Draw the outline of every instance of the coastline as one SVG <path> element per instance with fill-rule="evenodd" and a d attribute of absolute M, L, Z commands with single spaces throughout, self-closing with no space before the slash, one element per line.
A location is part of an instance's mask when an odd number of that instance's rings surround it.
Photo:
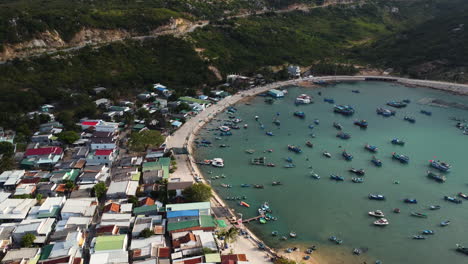
<path fill-rule="evenodd" d="M 292 85 L 303 86 L 306 82 L 319 81 L 367 81 L 365 80 L 395 82 L 403 85 L 425 87 L 444 91 L 462 95 L 468 95 L 468 85 L 457 84 L 420 80 L 414 80 L 410 79 L 386 76 L 323 76 L 325 77 L 307 78 L 303 78 L 274 83 L 248 90 L 241 91 L 234 95 L 225 98 L 216 104 L 209 107 L 196 116 L 190 119 L 169 138 L 166 145 L 170 148 L 186 148 L 188 153 L 187 157 L 180 166 L 186 166 L 191 175 L 192 180 L 197 176 L 202 177 L 202 182 L 207 183 L 192 156 L 193 150 L 193 142 L 199 131 L 212 119 L 222 112 L 228 107 L 271 89 Z M 272 257 L 283 256 L 296 258 L 292 255 L 280 254 L 273 249 L 267 246 L 265 251 L 258 250 L 257 244 L 262 241 L 247 227 L 242 225 L 241 228 L 247 231 L 250 236 L 250 240 L 240 237 L 235 248 L 239 248 L 253 263 L 272 263 L 268 260 Z M 212 208 L 223 208 L 233 221 L 230 222 L 234 224 L 238 217 L 233 209 L 228 207 L 215 191 L 213 191 Z M 316 259 L 313 255 L 309 263 L 327 263 L 319 255 Z"/>

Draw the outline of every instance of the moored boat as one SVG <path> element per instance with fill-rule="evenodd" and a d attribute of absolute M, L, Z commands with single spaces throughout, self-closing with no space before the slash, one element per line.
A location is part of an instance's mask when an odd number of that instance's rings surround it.
<path fill-rule="evenodd" d="M 380 194 L 369 194 L 368 197 L 371 200 L 385 200 L 385 196 Z"/>
<path fill-rule="evenodd" d="M 294 116 L 301 118 L 305 118 L 305 113 L 301 111 L 295 111 L 294 114 Z"/>
<path fill-rule="evenodd" d="M 334 112 L 337 113 L 347 116 L 349 116 L 353 115 L 355 111 L 354 108 L 348 105 L 335 105 L 334 108 Z"/>
<path fill-rule="evenodd" d="M 415 204 L 417 204 L 417 200 L 416 199 L 406 198 L 405 200 L 404 198 L 404 203 Z"/>
<path fill-rule="evenodd" d="M 335 122 L 332 124 L 334 125 L 332 126 L 338 130 L 342 130 L 343 128 L 344 127 L 340 124 Z"/>
<path fill-rule="evenodd" d="M 211 161 L 211 165 L 215 167 L 224 167 L 224 160 L 220 158 L 215 158 Z"/>
<path fill-rule="evenodd" d="M 267 163 L 266 166 L 269 167 L 274 167 L 277 166 L 273 163 Z"/>
<path fill-rule="evenodd" d="M 382 115 L 384 117 L 388 117 L 393 116 L 397 113 L 393 110 L 382 108 L 377 108 L 376 112 L 377 112 L 378 115 Z"/>
<path fill-rule="evenodd" d="M 395 213 L 399 213 L 402 211 L 398 208 L 394 208 L 393 211 Z"/>
<path fill-rule="evenodd" d="M 313 142 L 312 144 L 309 140 L 308 142 L 307 140 L 306 145 L 307 146 L 311 148 L 313 147 Z"/>
<path fill-rule="evenodd" d="M 427 176 L 432 179 L 433 179 L 438 182 L 442 183 L 446 181 L 446 177 L 443 175 L 438 174 L 431 171 L 427 171 Z"/>
<path fill-rule="evenodd" d="M 433 235 L 435 232 L 432 230 L 423 230 L 421 233 L 424 235 Z"/>
<path fill-rule="evenodd" d="M 308 104 L 312 103 L 311 96 L 304 94 L 302 94 L 298 96 L 295 100 L 295 104 L 297 105 L 304 104 Z"/>
<path fill-rule="evenodd" d="M 324 98 L 323 101 L 328 103 L 333 104 L 335 103 L 335 100 L 331 98 Z"/>
<path fill-rule="evenodd" d="M 371 161 L 375 166 L 380 167 L 382 166 L 382 162 L 379 158 L 378 160 L 374 155 Z"/>
<path fill-rule="evenodd" d="M 425 115 L 430 116 L 432 115 L 432 112 L 430 111 L 424 110 L 420 110 L 420 114 L 421 113 Z"/>
<path fill-rule="evenodd" d="M 372 211 L 368 212 L 368 215 L 375 217 L 379 217 L 380 218 L 385 216 L 383 212 L 380 210 L 374 210 L 376 211 Z"/>
<path fill-rule="evenodd" d="M 278 231 L 272 231 L 271 235 L 272 233 L 272 236 L 277 236 L 278 235 Z"/>
<path fill-rule="evenodd" d="M 426 237 L 422 235 L 413 235 L 413 237 L 411 238 L 418 240 L 422 240 L 426 239 Z"/>
<path fill-rule="evenodd" d="M 330 153 L 325 151 L 324 153 L 323 151 L 323 156 L 328 157 L 326 158 L 331 158 L 331 154 Z"/>
<path fill-rule="evenodd" d="M 456 251 L 459 252 L 464 253 L 462 254 L 468 255 L 468 247 L 465 247 L 459 244 L 456 244 Z"/>
<path fill-rule="evenodd" d="M 316 173 L 313 171 L 311 171 L 310 174 L 311 177 L 315 179 L 320 179 L 320 176 Z"/>
<path fill-rule="evenodd" d="M 416 212 L 411 212 L 411 215 L 416 217 L 423 218 L 427 218 L 427 215 L 422 213 Z"/>
<path fill-rule="evenodd" d="M 402 108 L 407 106 L 407 103 L 398 101 L 390 101 L 386 103 L 388 104 L 386 105 L 397 108 Z"/>
<path fill-rule="evenodd" d="M 461 192 L 460 193 L 459 191 L 458 196 L 464 199 L 468 199 L 468 195 L 465 194 Z"/>
<path fill-rule="evenodd" d="M 243 201 L 242 202 L 241 200 L 240 205 L 248 208 L 250 207 L 250 205 Z"/>
<path fill-rule="evenodd" d="M 269 131 L 265 133 L 267 134 L 266 135 L 270 136 L 274 136 L 273 132 Z"/>
<path fill-rule="evenodd" d="M 337 137 L 341 139 L 342 139 L 346 140 L 351 138 L 351 135 L 348 133 L 340 132 L 335 136 Z"/>
<path fill-rule="evenodd" d="M 296 166 L 294 164 L 290 163 L 289 164 L 285 164 L 284 167 L 285 168 L 293 168 Z"/>
<path fill-rule="evenodd" d="M 364 146 L 365 149 L 371 152 L 375 153 L 379 150 L 378 149 L 376 146 L 367 144 Z"/>
<path fill-rule="evenodd" d="M 440 171 L 445 172 L 449 171 L 451 167 L 451 165 L 445 162 L 438 161 L 434 160 L 430 160 L 430 166 Z"/>
<path fill-rule="evenodd" d="M 394 152 L 392 154 L 392 158 L 397 160 L 401 162 L 399 163 L 405 163 L 405 164 L 409 162 L 409 157 L 401 154 L 398 154 Z"/>
<path fill-rule="evenodd" d="M 282 185 L 283 184 L 279 181 L 273 181 L 272 184 L 272 186 Z"/>
<path fill-rule="evenodd" d="M 296 153 L 301 153 L 302 151 L 298 146 L 290 145 L 288 145 L 288 150 L 289 150 Z"/>
<path fill-rule="evenodd" d="M 373 222 L 374 225 L 379 226 L 385 226 L 389 224 L 389 221 L 385 218 L 381 218 Z"/>
<path fill-rule="evenodd" d="M 241 184 L 241 187 L 245 188 L 250 187 L 251 187 L 251 184 Z"/>
<path fill-rule="evenodd" d="M 448 220 L 444 220 L 446 221 L 443 221 L 439 224 L 442 226 L 447 226 L 452 222 Z"/>
<path fill-rule="evenodd" d="M 391 143 L 395 145 L 401 145 L 401 146 L 405 145 L 405 142 L 397 138 L 395 138 L 391 140 Z"/>
<path fill-rule="evenodd" d="M 250 149 L 246 149 L 245 152 L 249 154 L 253 154 L 255 151 L 256 150 Z"/>
<path fill-rule="evenodd" d="M 460 204 L 462 203 L 462 200 L 458 199 L 454 197 L 446 196 L 444 196 L 444 198 L 445 200 L 453 203 Z"/>
<path fill-rule="evenodd" d="M 428 208 L 431 210 L 437 210 L 441 208 L 441 206 L 439 205 L 432 205 Z"/>
<path fill-rule="evenodd" d="M 358 169 L 353 168 L 349 169 L 350 172 L 355 174 L 358 175 L 362 176 L 365 175 L 365 171 L 362 169 Z"/>
<path fill-rule="evenodd" d="M 416 122 L 415 118 L 407 116 L 406 117 L 405 115 L 404 120 L 410 122 L 411 123 L 415 123 Z"/>
<path fill-rule="evenodd" d="M 364 181 L 364 179 L 362 178 L 357 177 L 353 177 L 351 180 L 353 181 L 351 182 L 358 183 L 363 183 Z"/>
<path fill-rule="evenodd" d="M 350 154 L 346 152 L 346 151 L 345 149 L 342 153 L 342 156 L 346 159 L 344 160 L 351 161 L 353 158 L 354 157 Z"/>
<path fill-rule="evenodd" d="M 258 189 L 262 189 L 265 187 L 262 185 L 256 184 L 255 183 L 254 188 Z"/>
<path fill-rule="evenodd" d="M 297 237 L 297 233 L 295 232 L 290 232 L 289 235 L 291 238 L 296 238 Z"/>
<path fill-rule="evenodd" d="M 331 180 L 340 181 L 344 181 L 344 177 L 338 175 L 332 174 L 331 173 L 330 178 Z"/>
<path fill-rule="evenodd" d="M 362 128 L 367 128 L 368 126 L 368 122 L 365 120 L 356 120 L 355 119 L 354 124 Z"/>
<path fill-rule="evenodd" d="M 229 130 L 232 129 L 228 126 L 220 126 L 219 129 L 220 131 L 225 132 L 231 131 Z"/>

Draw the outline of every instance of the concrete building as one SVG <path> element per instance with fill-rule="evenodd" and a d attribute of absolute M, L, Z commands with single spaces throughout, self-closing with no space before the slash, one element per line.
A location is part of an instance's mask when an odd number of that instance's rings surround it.
<path fill-rule="evenodd" d="M 38 202 L 34 199 L 7 199 L 0 203 L 0 220 L 7 221 L 20 221 L 26 218 L 27 215 L 31 208 Z"/>
<path fill-rule="evenodd" d="M 93 217 L 96 211 L 97 206 L 97 202 L 96 198 L 81 198 L 77 199 L 69 199 L 65 202 L 63 207 L 61 211 L 61 215 L 62 219 L 66 220 L 71 217 L 73 216 L 82 217 Z"/>

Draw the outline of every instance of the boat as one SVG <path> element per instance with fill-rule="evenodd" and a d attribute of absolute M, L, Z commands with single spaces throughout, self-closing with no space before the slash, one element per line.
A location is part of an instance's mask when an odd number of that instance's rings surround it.
<path fill-rule="evenodd" d="M 296 232 L 290 232 L 289 235 L 291 238 L 296 238 L 297 236 Z"/>
<path fill-rule="evenodd" d="M 316 173 L 312 171 L 311 170 L 310 174 L 312 178 L 316 179 L 320 179 L 320 176 Z"/>
<path fill-rule="evenodd" d="M 427 215 L 422 213 L 416 212 L 411 212 L 411 215 L 416 217 L 423 218 L 427 218 Z"/>
<path fill-rule="evenodd" d="M 431 205 L 429 208 L 429 210 L 437 210 L 441 208 L 441 206 L 439 205 Z"/>
<path fill-rule="evenodd" d="M 334 112 L 337 113 L 347 116 L 350 116 L 354 114 L 355 110 L 351 106 L 347 105 L 335 105 L 334 108 Z"/>
<path fill-rule="evenodd" d="M 223 144 L 219 145 L 220 148 L 224 148 L 229 147 L 229 145 Z"/>
<path fill-rule="evenodd" d="M 296 153 L 301 153 L 302 151 L 298 146 L 290 145 L 288 145 L 288 150 L 289 150 Z"/>
<path fill-rule="evenodd" d="M 251 187 L 251 184 L 241 184 L 241 187 L 245 188 L 250 187 Z"/>
<path fill-rule="evenodd" d="M 237 109 L 234 107 L 231 106 L 227 108 L 227 110 L 229 113 L 233 113 L 237 112 Z"/>
<path fill-rule="evenodd" d="M 243 201 L 242 202 L 241 200 L 240 205 L 248 208 L 250 207 L 250 205 Z"/>
<path fill-rule="evenodd" d="M 382 108 L 377 108 L 376 112 L 378 115 L 382 115 L 384 117 L 388 117 L 393 116 L 397 113 L 393 110 Z"/>
<path fill-rule="evenodd" d="M 346 140 L 351 138 L 351 135 L 348 133 L 340 132 L 335 136 L 337 137 L 341 139 L 342 139 Z"/>
<path fill-rule="evenodd" d="M 223 159 L 219 158 L 215 158 L 211 161 L 211 165 L 215 167 L 224 167 L 224 163 Z"/>
<path fill-rule="evenodd" d="M 444 220 L 446 221 L 443 221 L 439 224 L 442 226 L 447 226 L 452 222 L 448 220 Z"/>
<path fill-rule="evenodd" d="M 269 131 L 270 132 L 266 132 L 266 135 L 270 136 L 274 136 L 273 132 Z"/>
<path fill-rule="evenodd" d="M 326 158 L 331 158 L 331 154 L 328 152 L 323 152 L 323 156 L 328 157 Z"/>
<path fill-rule="evenodd" d="M 401 145 L 401 146 L 405 145 L 405 142 L 397 138 L 395 138 L 391 140 L 391 143 L 395 145 Z"/>
<path fill-rule="evenodd" d="M 415 204 L 417 204 L 417 200 L 415 199 L 406 198 L 405 200 L 404 198 L 404 203 Z"/>
<path fill-rule="evenodd" d="M 332 236 L 328 238 L 330 239 L 329 240 L 337 244 L 338 244 L 338 245 L 343 243 L 343 240 L 336 238 L 338 237 Z"/>
<path fill-rule="evenodd" d="M 374 155 L 371 161 L 375 166 L 380 167 L 382 166 L 382 162 L 379 158 L 378 160 Z"/>
<path fill-rule="evenodd" d="M 305 113 L 301 111 L 295 111 L 294 114 L 294 116 L 304 119 L 302 118 L 305 118 Z"/>
<path fill-rule="evenodd" d="M 221 126 L 220 125 L 219 130 L 223 132 L 227 132 L 231 130 L 232 129 L 228 126 Z"/>
<path fill-rule="evenodd" d="M 249 154 L 252 154 L 256 151 L 252 149 L 248 149 L 244 151 Z"/>
<path fill-rule="evenodd" d="M 423 230 L 421 233 L 424 235 L 433 235 L 435 232 L 432 230 Z"/>
<path fill-rule="evenodd" d="M 276 119 L 272 122 L 276 125 L 279 126 L 280 126 L 281 123 L 280 120 Z"/>
<path fill-rule="evenodd" d="M 228 188 L 232 188 L 232 186 L 233 185 L 227 184 L 222 183 L 221 186 L 221 187 Z"/>
<path fill-rule="evenodd" d="M 344 127 L 340 124 L 335 122 L 332 124 L 334 125 L 332 126 L 338 130 L 342 130 L 343 128 Z"/>
<path fill-rule="evenodd" d="M 368 212 L 368 215 L 375 217 L 382 218 L 380 217 L 384 217 L 384 213 L 380 210 L 374 210 L 376 211 L 372 211 Z"/>
<path fill-rule="evenodd" d="M 407 106 L 407 103 L 398 101 L 390 101 L 386 103 L 388 104 L 387 105 L 392 107 L 399 108 L 403 108 Z"/>
<path fill-rule="evenodd" d="M 401 212 L 399 208 L 394 208 L 393 211 L 395 213 L 400 213 Z"/>
<path fill-rule="evenodd" d="M 257 157 L 259 158 L 254 158 L 251 160 L 251 164 L 254 165 L 265 165 L 266 163 L 266 157 Z"/>
<path fill-rule="evenodd" d="M 279 181 L 273 181 L 272 184 L 272 186 L 282 185 L 283 184 Z"/>
<path fill-rule="evenodd" d="M 248 128 L 248 124 L 244 124 L 243 126 L 245 130 L 246 129 Z"/>
<path fill-rule="evenodd" d="M 373 222 L 374 225 L 379 226 L 385 226 L 389 224 L 389 221 L 385 218 L 381 218 Z"/>
<path fill-rule="evenodd" d="M 314 129 L 314 126 L 313 125 L 309 125 L 308 128 L 313 129 Z"/>
<path fill-rule="evenodd" d="M 344 160 L 351 161 L 353 158 L 354 157 L 350 154 L 346 152 L 346 151 L 345 149 L 342 153 L 342 156 L 346 159 Z"/>
<path fill-rule="evenodd" d="M 230 131 L 226 131 L 228 132 L 222 132 L 218 135 L 223 136 L 231 136 L 232 134 L 232 132 Z"/>
<path fill-rule="evenodd" d="M 409 162 L 409 157 L 401 154 L 398 154 L 394 152 L 392 154 L 392 158 L 397 160 L 401 162 L 399 163 L 405 163 L 405 164 Z"/>
<path fill-rule="evenodd" d="M 307 255 L 302 258 L 305 260 L 309 260 L 311 257 L 308 255 Z"/>
<path fill-rule="evenodd" d="M 459 252 L 464 253 L 462 254 L 468 255 L 468 247 L 465 247 L 459 244 L 456 244 L 456 251 Z"/>
<path fill-rule="evenodd" d="M 460 204 L 462 203 L 462 200 L 458 199 L 454 197 L 446 196 L 444 196 L 444 198 L 445 200 L 453 203 Z"/>
<path fill-rule="evenodd" d="M 413 235 L 413 237 L 411 238 L 418 240 L 422 240 L 426 239 L 426 237 L 422 235 Z"/>
<path fill-rule="evenodd" d="M 415 123 L 416 122 L 415 118 L 407 116 L 406 117 L 405 115 L 404 120 L 410 122 L 411 123 Z"/>
<path fill-rule="evenodd" d="M 292 163 L 293 161 L 294 160 L 290 157 L 286 157 L 288 158 L 285 158 L 285 161 L 289 163 Z"/>
<path fill-rule="evenodd" d="M 255 184 L 254 187 L 254 188 L 258 189 L 262 189 L 265 187 L 262 185 Z"/>
<path fill-rule="evenodd" d="M 432 112 L 430 111 L 424 110 L 420 110 L 420 114 L 421 113 L 425 115 L 430 116 L 432 115 Z"/>
<path fill-rule="evenodd" d="M 320 123 L 321 122 L 317 119 L 314 119 L 314 123 L 315 125 L 319 125 Z"/>
<path fill-rule="evenodd" d="M 355 174 L 358 175 L 362 176 L 365 175 L 365 171 L 362 169 L 358 169 L 353 168 L 349 169 L 350 172 Z"/>
<path fill-rule="evenodd" d="M 465 194 L 461 192 L 460 193 L 459 191 L 458 196 L 464 199 L 468 199 L 468 195 Z"/>
<path fill-rule="evenodd" d="M 330 177 L 330 179 L 337 181 L 344 181 L 344 177 L 337 175 L 331 174 Z"/>
<path fill-rule="evenodd" d="M 410 99 L 405 99 L 403 100 L 401 101 L 408 104 L 412 101 Z"/>
<path fill-rule="evenodd" d="M 242 119 L 237 118 L 232 121 L 237 124 L 242 122 Z"/>
<path fill-rule="evenodd" d="M 266 166 L 269 167 L 274 167 L 277 166 L 273 163 L 267 163 Z"/>
<path fill-rule="evenodd" d="M 266 224 L 267 222 L 267 221 L 264 217 L 260 217 L 262 218 L 259 218 L 259 222 L 262 224 Z"/>
<path fill-rule="evenodd" d="M 379 150 L 378 149 L 377 147 L 372 145 L 366 144 L 364 147 L 365 149 L 371 152 L 375 153 Z"/>
<path fill-rule="evenodd" d="M 311 96 L 304 94 L 302 94 L 298 96 L 295 100 L 295 104 L 297 105 L 304 104 L 308 104 L 312 103 Z"/>
<path fill-rule="evenodd" d="M 295 165 L 291 163 L 287 164 L 286 165 L 285 163 L 284 168 L 295 168 Z"/>
<path fill-rule="evenodd" d="M 438 174 L 431 171 L 427 171 L 427 176 L 432 179 L 433 179 L 438 182 L 442 183 L 446 181 L 446 177 L 443 175 Z"/>
<path fill-rule="evenodd" d="M 369 194 L 368 197 L 371 200 L 385 200 L 385 196 L 380 194 Z"/>
<path fill-rule="evenodd" d="M 230 128 L 232 129 L 236 129 L 236 130 L 241 128 L 237 125 L 231 125 Z"/>
<path fill-rule="evenodd" d="M 277 236 L 278 235 L 278 231 L 272 231 L 271 235 L 272 233 L 272 236 Z"/>
<path fill-rule="evenodd" d="M 353 93 L 360 93 L 360 91 L 358 90 L 352 90 Z"/>
<path fill-rule="evenodd" d="M 367 128 L 368 126 L 368 122 L 365 120 L 356 120 L 355 119 L 354 124 L 360 127 L 361 128 Z"/>
<path fill-rule="evenodd" d="M 330 98 L 324 98 L 323 101 L 328 103 L 333 104 L 335 103 L 334 99 Z"/>
<path fill-rule="evenodd" d="M 449 171 L 451 167 L 451 165 L 445 162 L 438 161 L 432 160 L 430 160 L 430 166 L 440 171 L 445 172 Z"/>
<path fill-rule="evenodd" d="M 307 146 L 311 148 L 313 147 L 313 142 L 312 144 L 309 140 L 308 142 L 307 140 L 306 145 Z"/>
<path fill-rule="evenodd" d="M 364 181 L 364 179 L 362 178 L 354 177 L 350 180 L 352 180 L 352 182 L 357 183 L 363 183 Z"/>

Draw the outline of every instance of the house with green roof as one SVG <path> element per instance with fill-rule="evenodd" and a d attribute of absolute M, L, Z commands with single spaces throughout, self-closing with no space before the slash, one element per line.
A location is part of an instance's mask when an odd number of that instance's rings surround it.
<path fill-rule="evenodd" d="M 99 236 L 94 239 L 94 246 L 93 248 L 96 253 L 106 252 L 117 251 L 126 251 L 128 241 L 127 239 L 127 235 L 107 235 L 103 236 Z"/>
<path fill-rule="evenodd" d="M 221 261 L 221 257 L 219 253 L 211 253 L 209 254 L 205 254 L 205 262 L 208 263 L 220 263 Z"/>
<path fill-rule="evenodd" d="M 171 233 L 189 231 L 199 230 L 208 231 L 214 231 L 216 228 L 216 222 L 214 218 L 210 215 L 202 215 L 194 217 L 176 218 L 171 218 L 167 219 L 168 223 L 167 224 L 167 231 Z"/>
<path fill-rule="evenodd" d="M 144 205 L 139 207 L 135 207 L 133 210 L 133 214 L 137 216 L 138 215 L 150 216 L 151 215 L 157 215 L 159 211 L 159 209 L 158 205 L 154 204 L 152 205 Z"/>
<path fill-rule="evenodd" d="M 52 182 L 56 183 L 60 183 L 69 180 L 75 182 L 77 178 L 80 174 L 80 170 L 76 169 L 67 169 L 65 170 L 53 171 L 51 176 L 49 180 Z"/>
<path fill-rule="evenodd" d="M 147 162 L 143 163 L 142 168 L 143 174 L 145 174 L 145 172 L 160 170 L 164 171 L 163 172 L 163 176 L 162 177 L 163 179 L 167 179 L 169 178 L 170 158 L 166 157 L 162 157 L 157 160 L 158 161 Z"/>

